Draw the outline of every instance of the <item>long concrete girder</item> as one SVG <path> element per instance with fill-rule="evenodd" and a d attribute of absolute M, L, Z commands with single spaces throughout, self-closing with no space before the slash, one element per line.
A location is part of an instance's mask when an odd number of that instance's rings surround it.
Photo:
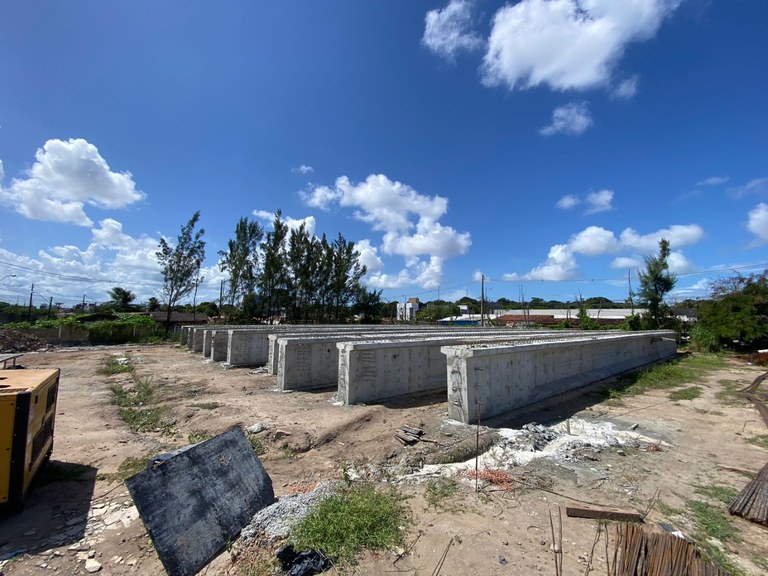
<path fill-rule="evenodd" d="M 676 350 L 676 333 L 672 331 L 649 331 L 607 335 L 596 337 L 586 334 L 578 338 L 514 345 L 494 343 L 443 346 L 440 351 L 446 356 L 448 376 L 448 413 L 450 418 L 466 423 L 476 423 L 478 414 L 484 420 L 647 364 L 674 357 Z"/>

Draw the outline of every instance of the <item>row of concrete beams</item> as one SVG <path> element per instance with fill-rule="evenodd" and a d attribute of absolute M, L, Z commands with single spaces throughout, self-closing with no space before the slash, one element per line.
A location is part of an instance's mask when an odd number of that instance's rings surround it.
<path fill-rule="evenodd" d="M 516 345 L 489 343 L 442 347 L 441 351 L 447 359 L 448 388 L 448 413 L 450 418 L 466 423 L 476 423 L 477 415 L 484 420 L 530 404 L 648 364 L 671 358 L 676 354 L 676 333 L 672 331 L 634 332 L 595 337 L 585 335 L 578 338 Z"/>
<path fill-rule="evenodd" d="M 233 338 L 249 342 L 251 350 L 259 348 L 260 363 L 269 360 L 271 373 L 277 371 L 279 389 L 306 389 L 337 384 L 339 401 L 349 404 L 377 401 L 404 394 L 412 394 L 447 387 L 451 417 L 466 422 L 474 421 L 479 403 L 481 418 L 487 418 L 623 371 L 674 355 L 676 347 L 674 331 L 618 334 L 614 331 L 602 332 L 524 331 L 456 328 L 428 330 L 418 329 L 402 332 L 403 327 L 274 327 L 216 327 L 215 332 L 228 342 L 230 358 Z"/>
<path fill-rule="evenodd" d="M 412 332 L 386 333 L 360 333 L 353 335 L 343 333 L 320 336 L 270 334 L 270 373 L 277 375 L 277 386 L 279 390 L 306 390 L 337 385 L 344 378 L 356 381 L 347 371 L 348 362 L 340 360 L 342 350 L 346 350 L 345 345 L 361 345 L 353 350 L 363 349 L 366 345 L 383 351 L 381 361 L 369 369 L 378 372 L 378 390 L 371 390 L 364 385 L 358 394 L 339 394 L 339 400 L 347 404 L 366 402 L 410 392 L 421 392 L 441 387 L 440 365 L 442 365 L 442 382 L 445 383 L 445 362 L 435 362 L 430 359 L 435 355 L 440 358 L 440 346 L 485 341 L 530 337 L 531 331 L 513 330 L 506 328 L 480 330 L 456 328 L 416 334 Z M 419 358 L 411 358 L 417 348 L 423 347 L 428 343 L 434 343 L 426 360 Z M 407 387 L 402 393 L 398 388 L 403 386 Z M 393 369 L 393 362 L 398 365 Z"/>
<path fill-rule="evenodd" d="M 408 331 L 415 332 L 445 330 L 445 327 L 395 325 L 373 326 L 320 325 L 314 326 L 278 325 L 209 325 L 205 326 L 184 326 L 181 331 L 181 344 L 187 346 L 190 351 L 202 353 L 205 358 L 210 358 L 215 361 L 223 361 L 232 366 L 255 366 L 267 364 L 269 357 L 267 335 L 272 334 L 292 334 L 298 331 L 325 334 L 337 332 L 343 330 L 352 333 L 375 331 L 384 333 Z"/>

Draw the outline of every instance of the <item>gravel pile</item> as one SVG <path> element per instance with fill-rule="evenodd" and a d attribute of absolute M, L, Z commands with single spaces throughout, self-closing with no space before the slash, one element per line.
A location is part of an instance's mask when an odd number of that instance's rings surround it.
<path fill-rule="evenodd" d="M 312 506 L 320 501 L 333 495 L 338 489 L 341 483 L 329 481 L 320 484 L 311 492 L 286 496 L 256 513 L 249 524 L 241 531 L 240 543 L 245 544 L 264 535 L 271 539 L 285 538 L 289 535 L 292 527 L 299 521 L 306 517 Z"/>
<path fill-rule="evenodd" d="M 19 352 L 45 349 L 49 347 L 46 341 L 21 331 L 10 329 L 5 330 L 0 330 L 0 352 L 7 353 Z"/>

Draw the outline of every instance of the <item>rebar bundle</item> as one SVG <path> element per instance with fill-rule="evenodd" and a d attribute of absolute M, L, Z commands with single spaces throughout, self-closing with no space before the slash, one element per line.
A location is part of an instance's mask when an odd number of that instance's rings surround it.
<path fill-rule="evenodd" d="M 640 525 L 625 523 L 617 525 L 612 576 L 727 576 L 728 574 L 704 559 L 693 544 L 683 539 L 667 533 L 659 533 L 647 534 Z"/>
<path fill-rule="evenodd" d="M 748 483 L 744 489 L 740 492 L 729 506 L 729 512 L 754 522 L 768 526 L 768 464 L 766 464 L 754 479 Z"/>

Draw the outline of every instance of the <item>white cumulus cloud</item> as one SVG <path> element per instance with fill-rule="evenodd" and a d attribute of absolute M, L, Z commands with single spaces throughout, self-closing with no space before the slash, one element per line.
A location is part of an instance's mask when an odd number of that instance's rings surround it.
<path fill-rule="evenodd" d="M 748 222 L 747 226 L 750 232 L 751 232 L 755 235 L 757 243 L 762 244 L 768 243 L 768 204 L 760 202 L 748 215 Z"/>
<path fill-rule="evenodd" d="M 495 13 L 482 68 L 484 84 L 491 86 L 505 85 L 511 90 L 546 85 L 555 90 L 584 90 L 609 85 L 614 70 L 629 43 L 648 39 L 654 36 L 663 21 L 680 4 L 678 0 L 522 0 L 516 3 L 505 5 Z"/>
<path fill-rule="evenodd" d="M 578 266 L 571 247 L 565 244 L 559 244 L 551 247 L 547 258 L 542 264 L 535 267 L 528 273 L 521 275 L 514 273 L 502 275 L 505 280 L 535 280 L 558 281 L 566 280 L 575 278 Z"/>
<path fill-rule="evenodd" d="M 9 187 L 2 189 L 4 203 L 29 219 L 76 224 L 82 226 L 90 226 L 94 223 L 85 212 L 85 206 L 89 205 L 104 209 L 120 209 L 144 199 L 145 195 L 136 188 L 130 172 L 113 172 L 95 146 L 83 139 L 71 139 L 67 141 L 53 139 L 47 141 L 42 148 L 37 150 L 35 163 L 26 172 L 25 177 L 13 179 Z"/>
<path fill-rule="evenodd" d="M 642 259 L 636 257 L 632 257 L 622 256 L 614 259 L 610 264 L 611 268 L 620 269 L 631 268 L 629 269 L 641 267 L 643 263 Z"/>
<path fill-rule="evenodd" d="M 354 218 L 371 226 L 372 230 L 384 233 L 379 248 L 383 254 L 401 256 L 405 262 L 405 268 L 395 276 L 379 272 L 368 276 L 369 284 L 378 287 L 397 287 L 409 284 L 416 284 L 428 289 L 439 285 L 444 260 L 466 253 L 471 243 L 470 234 L 442 224 L 438 221 L 447 213 L 448 203 L 447 198 L 421 194 L 406 184 L 391 180 L 384 175 L 369 175 L 365 181 L 354 183 L 346 176 L 338 177 L 333 187 L 320 186 L 302 194 L 303 201 L 309 206 L 326 210 L 335 206 L 352 210 Z"/>
<path fill-rule="evenodd" d="M 540 134 L 547 136 L 551 136 L 558 133 L 574 135 L 579 135 L 586 131 L 593 123 L 592 117 L 588 107 L 588 102 L 582 102 L 578 103 L 572 102 L 563 106 L 555 108 L 552 113 L 552 118 L 549 124 L 540 129 Z"/>
<path fill-rule="evenodd" d="M 636 75 L 622 81 L 613 89 L 613 96 L 619 99 L 628 100 L 632 98 L 637 94 L 639 82 L 639 77 Z"/>
<path fill-rule="evenodd" d="M 445 8 L 430 10 L 425 17 L 425 28 L 421 43 L 435 54 L 452 62 L 459 51 L 471 51 L 482 47 L 484 42 L 478 34 L 471 30 L 473 1 L 469 0 L 451 0 Z"/>
<path fill-rule="evenodd" d="M 597 226 L 591 226 L 572 236 L 569 240 L 568 245 L 573 252 L 582 254 L 592 256 L 613 252 L 618 249 L 618 242 L 613 232 Z"/>
<path fill-rule="evenodd" d="M 649 234 L 641 235 L 631 228 L 627 228 L 623 230 L 620 236 L 620 240 L 622 247 L 636 251 L 645 254 L 654 254 L 658 249 L 659 241 L 663 238 L 669 241 L 671 247 L 677 248 L 693 244 L 702 239 L 704 235 L 703 229 L 697 224 L 689 225 L 673 225 L 668 228 L 658 230 Z"/>
<path fill-rule="evenodd" d="M 312 173 L 314 172 L 314 168 L 312 166 L 303 164 L 298 167 L 292 169 L 292 172 L 297 173 L 305 174 Z"/>
<path fill-rule="evenodd" d="M 566 210 L 570 209 L 574 207 L 580 203 L 580 199 L 574 195 L 570 194 L 560 198 L 556 204 L 556 207 Z"/>
<path fill-rule="evenodd" d="M 591 226 L 571 236 L 567 243 L 552 246 L 545 261 L 524 274 L 514 273 L 504 274 L 504 280 L 548 280 L 552 281 L 572 279 L 578 277 L 578 265 L 576 255 L 595 257 L 611 253 L 632 252 L 632 254 L 617 256 L 611 263 L 611 268 L 632 268 L 642 265 L 644 255 L 657 255 L 659 240 L 663 238 L 669 241 L 672 250 L 669 260 L 670 268 L 673 272 L 682 273 L 691 271 L 695 267 L 686 258 L 679 248 L 696 243 L 703 238 L 704 231 L 697 223 L 689 225 L 675 225 L 643 235 L 630 228 L 624 229 L 617 238 L 614 232 L 601 227 Z"/>
<path fill-rule="evenodd" d="M 615 193 L 612 190 L 605 189 L 588 194 L 587 199 L 587 203 L 589 206 L 585 213 L 590 214 L 613 210 L 612 209 L 612 201 Z"/>

